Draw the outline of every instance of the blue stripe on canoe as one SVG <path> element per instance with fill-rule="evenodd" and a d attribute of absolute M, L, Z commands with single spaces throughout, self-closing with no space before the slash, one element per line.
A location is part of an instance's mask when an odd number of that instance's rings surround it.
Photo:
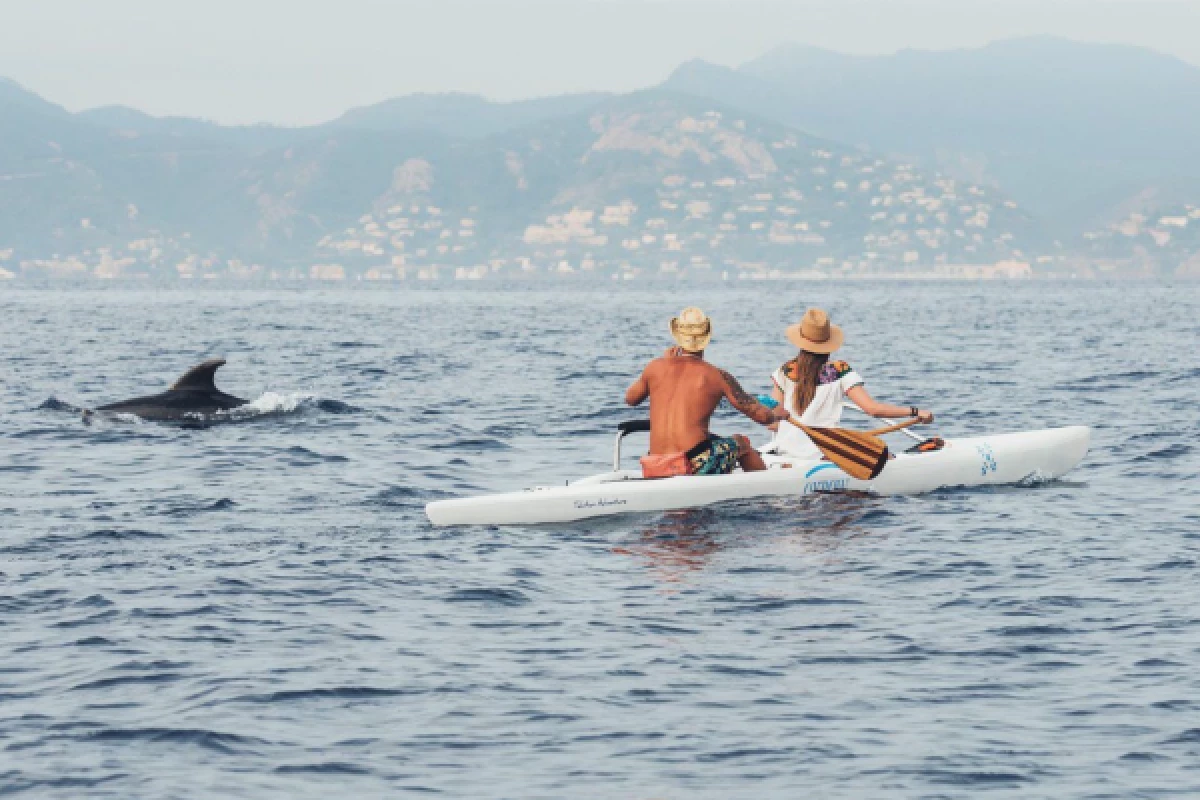
<path fill-rule="evenodd" d="M 817 465 L 808 471 L 805 476 L 806 479 L 818 472 L 825 469 L 837 469 L 837 465 L 827 462 Z"/>

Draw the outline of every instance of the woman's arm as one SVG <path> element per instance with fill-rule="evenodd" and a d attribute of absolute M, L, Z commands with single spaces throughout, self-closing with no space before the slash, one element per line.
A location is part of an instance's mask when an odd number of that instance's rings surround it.
<path fill-rule="evenodd" d="M 911 416 L 912 408 L 898 406 L 880 402 L 871 397 L 863 385 L 858 385 L 847 391 L 847 397 L 868 415 L 881 418 L 899 418 Z M 917 409 L 917 417 L 922 423 L 927 424 L 933 421 L 934 415 L 932 411 Z"/>

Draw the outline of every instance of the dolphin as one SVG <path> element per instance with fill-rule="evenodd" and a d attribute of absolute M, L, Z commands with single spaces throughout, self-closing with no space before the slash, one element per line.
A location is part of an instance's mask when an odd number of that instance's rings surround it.
<path fill-rule="evenodd" d="M 131 414 L 146 420 L 157 421 L 181 421 L 235 408 L 246 404 L 246 400 L 220 391 L 215 385 L 215 371 L 226 363 L 225 358 L 212 358 L 189 369 L 164 392 L 158 394 L 139 397 L 97 407 L 96 411 Z M 92 412 L 85 411 L 85 421 Z"/>

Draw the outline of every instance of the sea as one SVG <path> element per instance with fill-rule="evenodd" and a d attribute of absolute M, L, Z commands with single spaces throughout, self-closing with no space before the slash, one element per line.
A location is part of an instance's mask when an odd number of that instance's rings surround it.
<path fill-rule="evenodd" d="M 434 796 L 458 798 L 1153 798 L 1200 797 L 1200 285 L 1136 283 L 732 283 L 725 285 L 486 286 L 426 289 L 0 288 L 0 795 L 45 798 L 296 798 Z M 782 331 L 811 305 L 826 308 L 847 334 L 842 352 L 877 399 L 934 410 L 929 435 L 958 436 L 1071 425 L 1092 427 L 1092 448 L 1080 467 L 1059 480 L 903 497 L 816 495 L 555 525 L 432 528 L 423 510 L 430 500 L 554 484 L 609 469 L 616 423 L 645 414 L 623 405 L 623 392 L 645 363 L 669 346 L 668 319 L 695 304 L 715 321 L 709 358 L 758 393 L 791 353 Z M 251 403 L 204 424 L 176 425 L 81 413 L 82 409 L 163 389 L 190 366 L 214 355 L 228 358 L 217 385 Z M 713 429 L 767 441 L 764 429 L 724 408 Z M 646 443 L 636 434 L 625 441 L 628 465 Z"/>

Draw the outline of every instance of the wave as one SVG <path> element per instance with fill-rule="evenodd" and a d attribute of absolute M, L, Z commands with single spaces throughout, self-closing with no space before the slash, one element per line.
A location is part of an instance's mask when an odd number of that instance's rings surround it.
<path fill-rule="evenodd" d="M 106 741 L 126 744 L 165 743 L 192 745 L 226 754 L 233 754 L 270 743 L 260 738 L 237 734 L 201 729 L 165 728 L 152 727 L 153 728 L 111 729 L 101 730 L 91 734 L 89 738 L 96 741 Z"/>
<path fill-rule="evenodd" d="M 153 539 L 160 539 L 167 538 L 165 534 L 137 529 L 101 529 L 86 534 L 84 538 L 94 540 L 108 540 L 119 541 Z"/>
<path fill-rule="evenodd" d="M 1055 481 L 1055 476 L 1044 473 L 1040 470 L 1036 469 L 1035 470 L 1019 480 L 1016 485 L 1025 488 L 1031 488 L 1051 483 Z"/>
<path fill-rule="evenodd" d="M 501 440 L 481 437 L 465 437 L 443 442 L 436 442 L 428 445 L 429 449 L 439 451 L 487 451 L 508 450 L 512 447 Z"/>
<path fill-rule="evenodd" d="M 158 513 L 164 516 L 189 516 L 200 513 L 226 511 L 236 508 L 237 503 L 230 498 L 221 498 L 211 502 L 200 501 L 191 503 L 183 503 L 171 505 Z"/>
<path fill-rule="evenodd" d="M 369 499 L 370 504 L 393 508 L 423 508 L 426 502 L 432 499 L 440 499 L 452 497 L 453 493 L 448 491 L 407 486 L 392 486 L 378 492 Z"/>
<path fill-rule="evenodd" d="M 1132 459 L 1133 463 L 1143 463 L 1161 460 L 1172 460 L 1189 454 L 1192 450 L 1192 448 L 1184 444 L 1176 442 L 1167 446 L 1136 457 Z"/>
<path fill-rule="evenodd" d="M 368 700 L 416 695 L 424 693 L 424 690 L 408 688 L 390 688 L 366 686 L 343 686 L 322 688 L 287 690 L 280 690 L 268 693 L 245 695 L 235 698 L 235 702 L 258 703 L 272 703 L 314 700 Z"/>
<path fill-rule="evenodd" d="M 237 408 L 218 412 L 208 418 L 214 421 L 241 421 L 251 419 L 292 415 L 300 415 L 315 411 L 338 414 L 352 413 L 362 410 L 341 401 L 321 397 L 312 393 L 267 391 L 253 400 Z"/>
<path fill-rule="evenodd" d="M 82 413 L 84 409 L 75 406 L 52 395 L 35 408 L 35 410 L 44 411 L 50 411 L 74 413 Z"/>
<path fill-rule="evenodd" d="M 1102 373 L 1059 383 L 1057 388 L 1070 389 L 1078 391 L 1110 390 L 1123 388 L 1160 377 L 1162 373 L 1157 371 L 1143 370 L 1136 370 L 1118 373 Z"/>
<path fill-rule="evenodd" d="M 158 672 L 160 673 L 144 674 L 121 675 L 85 682 L 71 687 L 71 691 L 95 691 L 130 686 L 156 685 L 180 680 L 188 676 L 177 672 Z"/>
<path fill-rule="evenodd" d="M 285 765 L 274 768 L 274 772 L 281 774 L 302 774 L 306 773 L 340 775 L 368 775 L 372 773 L 370 769 L 346 762 L 323 762 L 315 764 Z"/>
<path fill-rule="evenodd" d="M 500 607 L 515 607 L 528 604 L 530 600 L 525 594 L 517 590 L 500 588 L 477 588 L 473 589 L 464 589 L 453 592 L 444 599 L 448 602 L 478 604 L 483 606 Z"/>

